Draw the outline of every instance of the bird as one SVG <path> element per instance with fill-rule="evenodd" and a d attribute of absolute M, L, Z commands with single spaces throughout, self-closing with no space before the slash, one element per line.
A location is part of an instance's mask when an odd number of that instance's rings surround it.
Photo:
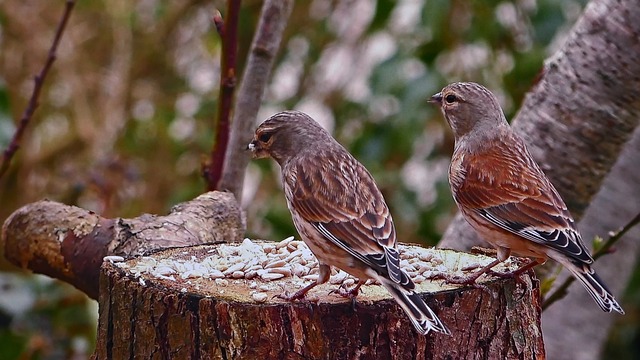
<path fill-rule="evenodd" d="M 284 111 L 274 115 L 260 124 L 247 148 L 252 151 L 254 158 L 272 158 L 280 165 L 282 181 L 286 199 L 296 230 L 318 260 L 319 274 L 317 280 L 292 294 L 280 296 L 291 301 L 304 298 L 306 293 L 317 285 L 327 282 L 331 273 L 331 267 L 336 267 L 359 279 L 357 284 L 346 294 L 355 299 L 361 286 L 369 279 L 374 279 L 384 286 L 408 316 L 418 333 L 425 335 L 430 331 L 450 334 L 449 330 L 415 291 L 415 284 L 401 268 L 394 224 L 388 207 L 371 174 L 355 158 L 309 115 L 298 111 Z"/>
<path fill-rule="evenodd" d="M 456 279 L 460 283 L 473 284 L 479 276 L 490 271 L 492 267 L 506 260 L 512 253 L 533 259 L 511 274 L 518 275 L 551 258 L 565 267 L 577 278 L 604 312 L 625 313 L 610 291 L 592 267 L 594 260 L 585 244 L 565 203 L 554 186 L 530 154 L 523 138 L 514 132 L 508 123 L 495 95 L 482 85 L 471 82 L 458 82 L 447 85 L 429 100 L 439 107 L 446 121 L 453 131 L 455 144 L 449 171 L 449 182 L 453 197 L 462 215 L 481 237 L 497 249 L 497 259 L 463 279 Z"/>

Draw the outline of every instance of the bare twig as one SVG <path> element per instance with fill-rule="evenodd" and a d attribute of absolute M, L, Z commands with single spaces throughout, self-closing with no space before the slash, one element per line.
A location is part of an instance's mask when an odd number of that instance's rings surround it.
<path fill-rule="evenodd" d="M 2 162 L 0 165 L 0 177 L 1 179 L 8 169 L 11 161 L 14 155 L 20 147 L 20 143 L 27 126 L 39 104 L 38 99 L 45 79 L 52 65 L 56 58 L 56 53 L 58 46 L 75 3 L 73 0 L 67 0 L 65 10 L 57 27 L 56 32 L 45 63 L 39 74 L 34 77 L 34 88 L 28 103 L 19 122 L 18 127 L 10 143 L 3 153 Z"/>
<path fill-rule="evenodd" d="M 596 250 L 593 255 L 594 260 L 596 260 L 604 255 L 611 253 L 611 247 L 630 230 L 640 222 L 640 212 L 617 232 L 609 233 L 609 238 L 603 243 L 601 247 Z M 554 303 L 566 296 L 568 288 L 575 280 L 574 276 L 569 276 L 565 280 L 555 291 L 545 298 L 542 305 L 542 309 L 544 310 Z"/>
<path fill-rule="evenodd" d="M 221 39 L 224 39 L 224 21 L 220 12 L 218 10 L 214 15 L 212 20 Z"/>
<path fill-rule="evenodd" d="M 239 90 L 235 108 L 229 144 L 225 158 L 223 176 L 219 188 L 233 192 L 238 202 L 241 198 L 245 169 L 249 161 L 249 157 L 245 150 L 250 139 L 255 121 L 271 71 L 275 57 L 281 42 L 282 36 L 293 6 L 293 0 L 266 0 L 263 5 L 259 22 L 252 44 L 246 67 Z"/>
<path fill-rule="evenodd" d="M 238 23 L 241 0 L 228 0 L 226 20 L 223 25 L 218 13 L 214 18 L 214 22 L 217 30 L 222 36 L 222 53 L 219 101 L 217 119 L 215 126 L 216 131 L 215 140 L 210 156 L 209 162 L 204 166 L 203 173 L 207 183 L 207 189 L 211 191 L 216 189 L 222 176 L 222 171 L 225 157 L 225 153 L 229 139 L 230 120 L 233 103 L 234 92 L 236 84 L 236 61 L 237 49 Z"/>
<path fill-rule="evenodd" d="M 611 247 L 623 236 L 630 230 L 635 226 L 640 223 L 640 212 L 635 217 L 631 219 L 628 223 L 616 232 L 609 233 L 609 239 L 595 252 L 593 256 L 594 260 L 596 260 L 604 255 L 611 253 Z"/>

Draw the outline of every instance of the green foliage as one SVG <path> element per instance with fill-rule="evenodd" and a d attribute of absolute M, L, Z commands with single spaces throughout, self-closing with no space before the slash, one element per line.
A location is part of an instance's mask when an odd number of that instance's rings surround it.
<path fill-rule="evenodd" d="M 4 80 L 0 76 L 0 146 L 4 149 L 8 145 L 12 136 L 15 131 L 15 127 L 9 115 L 10 108 L 9 97 L 7 90 L 5 86 Z"/>
<path fill-rule="evenodd" d="M 95 318 L 90 315 L 91 311 L 90 302 L 85 296 L 69 286 L 41 277 L 27 277 L 18 275 L 0 274 L 0 284 L 4 292 L 0 301 L 0 358 L 9 360 L 14 359 L 46 359 L 80 357 L 87 358 L 95 341 L 95 333 L 96 329 Z"/>
<path fill-rule="evenodd" d="M 390 16 L 391 16 L 396 4 L 396 1 L 390 0 L 381 0 L 377 2 L 375 10 L 375 14 L 370 24 L 369 28 L 369 32 L 371 32 L 379 30 L 383 30 L 389 20 Z"/>
<path fill-rule="evenodd" d="M 18 335 L 6 327 L 2 327 L 0 330 L 0 348 L 3 349 L 3 358 L 7 360 L 19 359 L 21 355 L 25 352 L 27 345 L 27 340 L 25 336 Z"/>
<path fill-rule="evenodd" d="M 592 253 L 598 252 L 603 246 L 604 244 L 604 240 L 603 238 L 599 236 L 595 236 L 592 243 Z"/>
<path fill-rule="evenodd" d="M 638 359 L 638 350 L 640 347 L 640 327 L 637 326 L 640 322 L 640 312 L 638 306 L 634 307 L 628 307 L 625 309 L 626 313 L 624 317 L 618 317 L 615 325 L 609 335 L 609 339 L 604 350 L 605 358 L 609 359 L 630 360 L 634 360 Z M 640 271 L 635 271 L 628 286 L 624 296 L 628 304 L 640 304 Z"/>

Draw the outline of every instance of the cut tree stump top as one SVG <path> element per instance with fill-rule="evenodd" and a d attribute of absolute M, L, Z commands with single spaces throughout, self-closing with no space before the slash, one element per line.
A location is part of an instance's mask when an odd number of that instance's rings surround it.
<path fill-rule="evenodd" d="M 375 284 L 364 285 L 354 303 L 334 292 L 341 286 L 352 286 L 356 280 L 343 272 L 334 271 L 329 282 L 313 289 L 303 301 L 289 302 L 276 297 L 284 292 L 293 292 L 315 280 L 317 261 L 302 242 L 288 239 L 280 243 L 244 241 L 240 244 L 205 245 L 167 250 L 148 256 L 103 265 L 100 286 L 100 314 L 96 357 L 100 359 L 136 358 L 237 359 L 492 359 L 544 359 L 544 350 L 541 333 L 538 282 L 526 274 L 521 282 L 481 277 L 479 288 L 464 288 L 429 279 L 441 272 L 460 276 L 493 261 L 491 257 L 446 250 L 400 245 L 402 267 L 416 281 L 416 289 L 451 331 L 451 336 L 431 333 L 425 336 L 416 333 L 406 316 L 383 287 Z M 505 272 L 518 268 L 517 260 L 509 260 L 495 270 Z"/>
<path fill-rule="evenodd" d="M 266 302 L 252 294 L 265 293 L 270 303 L 284 303 L 289 302 L 275 297 L 285 292 L 294 292 L 317 278 L 317 260 L 303 242 L 289 238 L 280 243 L 246 240 L 240 244 L 226 244 L 173 249 L 160 252 L 152 256 L 140 257 L 115 265 L 127 271 L 142 284 L 148 282 L 163 286 L 174 291 L 231 301 L 248 302 Z M 461 286 L 446 283 L 441 280 L 430 281 L 429 278 L 444 272 L 455 275 L 463 275 L 489 263 L 495 259 L 487 256 L 446 250 L 400 245 L 401 260 L 405 260 L 402 267 L 416 283 L 416 291 L 430 293 L 456 289 Z M 354 285 L 356 279 L 334 267 L 330 281 L 315 288 L 308 294 L 306 300 L 338 303 L 351 301 L 334 292 L 341 284 Z M 357 301 L 377 301 L 391 298 L 390 294 L 381 285 L 369 283 L 361 288 Z M 497 271 L 508 272 L 517 269 L 518 265 L 509 260 L 493 268 Z M 483 283 L 496 279 L 484 278 L 478 282 Z"/>

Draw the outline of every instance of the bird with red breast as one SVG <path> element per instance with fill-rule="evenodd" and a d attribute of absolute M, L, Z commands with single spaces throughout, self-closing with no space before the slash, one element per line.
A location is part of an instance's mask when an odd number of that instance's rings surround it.
<path fill-rule="evenodd" d="M 607 312 L 616 311 L 623 314 L 623 309 L 592 267 L 594 261 L 577 228 L 574 220 L 558 192 L 528 151 L 524 141 L 509 125 L 496 97 L 484 86 L 469 82 L 459 82 L 448 85 L 431 97 L 431 102 L 437 104 L 454 134 L 455 144 L 449 171 L 449 182 L 454 199 L 463 216 L 481 237 L 497 249 L 497 259 L 467 277 L 447 279 L 452 282 L 471 284 L 493 267 L 508 258 L 512 253 L 533 259 L 512 274 L 516 276 L 551 258 L 564 266 L 579 280 L 601 309 Z"/>

